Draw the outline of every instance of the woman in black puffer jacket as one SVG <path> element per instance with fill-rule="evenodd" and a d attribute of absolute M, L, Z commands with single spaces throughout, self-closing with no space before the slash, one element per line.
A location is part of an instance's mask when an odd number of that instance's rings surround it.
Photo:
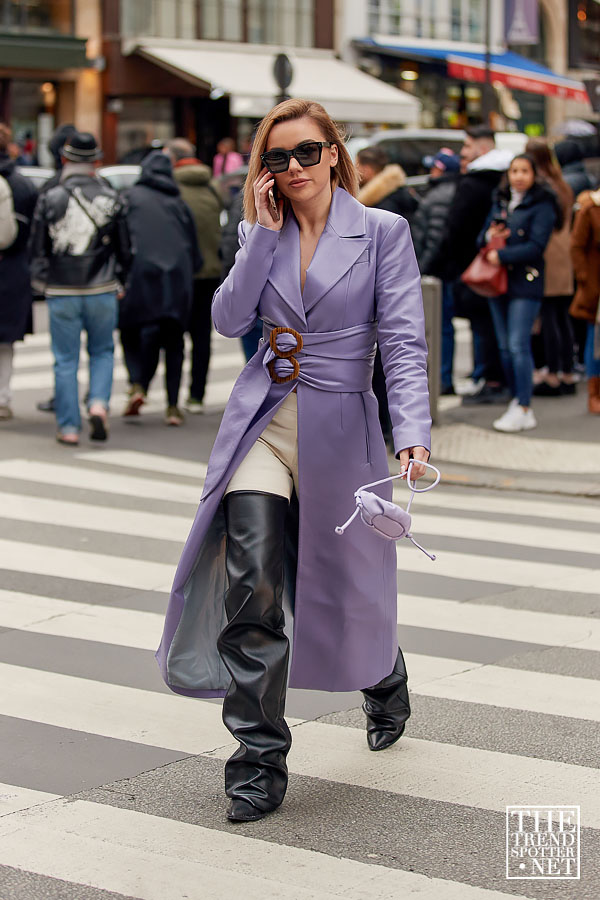
<path fill-rule="evenodd" d="M 506 412 L 492 424 L 497 431 L 516 432 L 535 428 L 537 423 L 530 405 L 532 391 L 533 361 L 531 349 L 531 332 L 534 321 L 539 312 L 544 290 L 544 251 L 554 228 L 562 226 L 562 213 L 555 194 L 551 189 L 537 181 L 535 163 L 529 155 L 521 154 L 513 159 L 508 171 L 508 181 L 500 186 L 487 221 L 479 237 L 479 243 L 482 247 L 493 234 L 506 237 L 506 248 L 488 251 L 487 260 L 495 265 L 505 265 L 508 271 L 508 290 L 506 295 L 489 300 L 490 307 L 504 369 L 513 398 Z"/>

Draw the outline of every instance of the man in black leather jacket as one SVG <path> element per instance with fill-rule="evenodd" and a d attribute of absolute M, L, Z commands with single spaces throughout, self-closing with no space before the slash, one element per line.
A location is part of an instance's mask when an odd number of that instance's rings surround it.
<path fill-rule="evenodd" d="M 81 419 L 79 407 L 77 377 L 81 330 L 87 331 L 90 374 L 88 408 L 91 439 L 105 441 L 108 431 L 107 416 L 112 385 L 114 348 L 113 333 L 117 318 L 117 299 L 130 266 L 131 252 L 123 206 L 116 191 L 94 173 L 101 153 L 92 134 L 74 133 L 62 149 L 63 166 L 59 183 L 41 195 L 36 206 L 30 244 L 33 285 L 48 301 L 52 347 L 55 358 L 55 376 L 57 441 L 72 446 L 78 444 Z"/>

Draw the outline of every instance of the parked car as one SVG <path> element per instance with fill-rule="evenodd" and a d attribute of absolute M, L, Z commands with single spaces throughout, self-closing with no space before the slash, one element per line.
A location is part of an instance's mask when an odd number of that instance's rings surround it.
<path fill-rule="evenodd" d="M 423 176 L 427 171 L 423 164 L 423 159 L 428 156 L 433 156 L 444 146 L 459 154 L 465 138 L 465 131 L 455 129 L 407 129 L 388 129 L 376 131 L 369 135 L 351 137 L 346 146 L 353 160 L 358 152 L 368 146 L 379 146 L 387 153 L 390 162 L 400 164 L 408 176 Z M 515 154 L 523 151 L 528 138 L 525 134 L 514 132 L 496 133 L 496 144 L 499 148 L 514 150 Z"/>
<path fill-rule="evenodd" d="M 134 164 L 121 164 L 99 167 L 97 171 L 99 175 L 109 182 L 115 190 L 120 191 L 131 187 L 138 181 L 141 171 L 141 166 Z"/>
<path fill-rule="evenodd" d="M 54 175 L 54 169 L 50 168 L 35 166 L 18 166 L 18 172 L 24 177 L 33 182 L 34 187 L 38 190 L 42 187 L 42 185 Z"/>

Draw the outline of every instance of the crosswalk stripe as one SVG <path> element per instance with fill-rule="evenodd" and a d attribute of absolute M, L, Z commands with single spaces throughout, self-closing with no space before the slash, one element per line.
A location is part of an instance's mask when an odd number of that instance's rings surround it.
<path fill-rule="evenodd" d="M 198 754 L 229 742 L 232 738 L 221 721 L 221 705 L 200 700 L 192 701 L 185 697 L 107 683 L 23 667 L 0 663 L 3 688 L 0 697 L 0 714 L 145 745 L 192 754 Z"/>
<path fill-rule="evenodd" d="M 207 464 L 163 455 L 138 451 L 116 450 L 102 450 L 77 453 L 76 457 L 85 461 L 129 468 L 138 471 L 142 470 L 183 476 L 196 479 L 204 479 L 207 471 Z"/>
<path fill-rule="evenodd" d="M 456 538 L 483 541 L 489 541 L 500 544 L 505 543 L 527 547 L 543 548 L 547 550 L 571 551 L 598 555 L 600 546 L 600 534 L 591 532 L 562 530 L 540 526 L 523 525 L 516 523 L 493 522 L 474 518 L 466 518 L 415 512 L 414 527 L 421 534 L 449 535 Z"/>
<path fill-rule="evenodd" d="M 444 550 L 439 552 L 435 562 L 431 562 L 411 546 L 403 546 L 398 556 L 397 568 L 401 572 L 426 572 L 435 576 L 506 585 L 570 591 L 576 593 L 597 595 L 600 582 L 600 569 L 582 569 L 574 565 L 566 565 L 547 562 L 536 562 L 505 557 L 497 557 Z M 415 528 L 415 538 L 419 538 L 418 528 Z"/>
<path fill-rule="evenodd" d="M 523 710 L 600 722 L 600 685 L 591 679 L 534 672 L 491 665 L 484 665 L 466 660 L 450 659 L 414 653 L 405 653 L 411 690 L 417 694 Z M 32 719 L 82 731 L 82 726 L 72 723 L 68 717 L 49 720 L 42 717 L 50 713 L 38 704 L 38 698 L 30 699 L 26 691 L 21 703 L 13 702 L 7 695 L 0 697 L 0 714 Z M 15 690 L 24 677 L 23 672 L 39 686 L 39 691 L 48 692 L 45 680 L 66 679 L 72 696 L 86 695 L 91 681 L 86 679 L 84 684 L 76 677 L 47 672 L 37 672 L 21 668 L 18 675 L 12 674 Z M 153 742 L 156 747 L 188 752 L 188 746 L 172 742 L 173 738 L 163 737 L 169 743 Z M 97 682 L 97 691 L 113 689 L 125 691 L 136 689 L 106 684 L 102 686 Z M 107 734 L 104 730 L 97 731 L 92 719 L 90 730 L 100 734 Z M 151 646 L 146 649 L 154 649 L 155 642 L 147 638 Z M 8 664 L 3 664 L 7 671 L 15 668 Z M 123 737 L 122 733 L 112 734 L 107 736 Z M 148 696 L 157 696 L 151 691 L 147 691 Z"/>
<path fill-rule="evenodd" d="M 170 591 L 176 566 L 145 560 L 138 560 L 78 550 L 71 550 L 43 545 L 6 540 L 0 540 L 0 565 L 13 571 L 70 579 L 98 584 L 116 585 L 144 590 Z"/>
<path fill-rule="evenodd" d="M 413 895 L 425 900 L 505 900 L 519 896 L 354 860 L 220 830 L 216 831 L 197 825 L 82 800 L 57 802 L 10 817 L 0 828 L 0 860 L 33 872 L 118 893 L 143 900 L 184 900 L 201 894 L 215 900 L 229 900 L 233 896 L 242 896 L 248 900 L 332 900 L 343 897 L 349 900 L 392 900 Z"/>
<path fill-rule="evenodd" d="M 534 644 L 600 652 L 600 623 L 597 619 L 463 603 L 448 600 L 400 595 L 398 599 L 398 624 L 425 629 L 434 633 L 438 630 Z M 164 616 L 158 613 L 51 598 L 0 589 L 0 628 L 13 628 L 44 634 L 113 644 L 138 649 L 155 650 L 162 632 Z"/>
<path fill-rule="evenodd" d="M 186 484 L 101 471 L 83 466 L 69 466 L 22 459 L 0 460 L 0 477 L 71 488 L 180 503 L 197 504 L 201 493 L 201 488 L 196 484 Z"/>
<path fill-rule="evenodd" d="M 41 369 L 45 367 L 51 370 L 54 364 L 54 357 L 50 349 L 32 350 L 26 353 L 17 349 L 13 362 L 15 373 L 20 374 L 35 369 Z M 214 347 L 211 352 L 209 375 L 216 371 L 241 369 L 246 362 L 242 350 L 225 352 L 221 351 L 216 352 Z M 116 348 L 115 353 L 115 362 L 117 366 L 124 364 L 121 351 Z M 79 363 L 85 365 L 88 357 L 83 344 Z M 160 374 L 164 369 L 164 364 L 160 363 L 156 373 Z"/>
<path fill-rule="evenodd" d="M 11 388 L 12 392 L 39 390 L 54 391 L 54 375 L 51 371 L 40 370 L 38 371 L 22 371 L 14 375 L 11 380 Z M 208 405 L 212 405 L 224 397 L 228 398 L 234 383 L 236 374 L 222 378 L 210 378 L 207 383 L 205 400 Z M 113 374 L 115 385 L 121 385 L 125 386 L 128 382 L 128 374 L 125 368 L 117 364 L 114 368 Z M 158 396 L 162 394 L 162 372 L 158 371 L 151 386 L 151 395 Z M 78 383 L 82 386 L 87 386 L 87 376 L 84 370 L 80 369 L 78 375 Z M 119 394 L 116 387 L 114 393 Z"/>
<path fill-rule="evenodd" d="M 0 518 L 54 525 L 60 523 L 66 527 L 152 538 L 182 544 L 188 536 L 193 517 L 135 511 L 117 507 L 107 507 L 0 492 Z M 483 527 L 474 519 L 469 529 L 463 529 L 464 520 L 424 515 L 419 517 L 418 524 L 419 533 L 441 535 L 457 532 L 463 540 L 477 539 L 500 544 L 503 537 L 513 537 L 511 543 L 530 548 L 549 549 L 554 542 L 556 549 L 570 549 L 558 547 L 560 540 L 556 532 L 550 531 L 550 538 L 546 536 L 547 529 L 527 529 L 525 536 L 511 526 L 507 526 L 508 531 L 494 539 L 495 526 Z M 107 451 L 106 460 L 102 451 L 79 454 L 82 461 L 111 465 L 135 465 L 136 451 Z M 584 532 L 569 535 L 573 541 L 572 551 L 595 553 L 598 536 Z M 158 457 L 154 460 L 142 459 L 136 469 L 166 473 L 171 459 Z M 202 490 L 204 464 L 188 463 L 188 469 L 183 460 L 181 475 L 197 475 L 197 495 Z M 401 569 L 406 568 L 403 556 Z M 100 484 L 105 485 L 103 476 Z"/>
<path fill-rule="evenodd" d="M 192 521 L 191 517 L 137 511 L 114 507 L 108 507 L 23 495 L 0 492 L 0 518 L 42 524 L 57 525 L 61 523 L 66 528 L 76 528 L 111 534 L 118 534 L 157 539 L 166 542 L 174 542 L 182 545 L 189 533 Z"/>
<path fill-rule="evenodd" d="M 571 647 L 582 650 L 600 651 L 600 623 L 598 619 L 509 608 L 492 605 L 481 605 L 427 597 L 416 597 L 401 593 L 398 597 L 398 623 L 409 626 L 422 627 L 508 640 L 517 640 L 534 644 Z"/>
<path fill-rule="evenodd" d="M 111 644 L 135 649 L 154 650 L 159 644 L 165 617 L 156 613 L 49 598 L 4 590 L 0 590 L 0 628 L 18 629 L 35 633 Z"/>
<path fill-rule="evenodd" d="M 428 683 L 420 682 L 416 692 L 427 696 L 521 710 L 596 722 L 600 722 L 600 683 L 592 679 L 558 675 L 491 665 L 471 665 L 471 667 Z M 416 657 L 406 654 L 407 665 L 412 664 Z"/>
<path fill-rule="evenodd" d="M 525 784 L 529 804 L 545 804 L 551 796 L 552 803 L 568 805 L 576 796 L 584 805 L 585 824 L 592 828 L 600 828 L 600 769 L 555 762 L 519 755 L 404 737 L 396 750 L 378 755 L 375 761 L 367 760 L 368 750 L 364 733 L 359 729 L 311 721 L 302 723 L 293 729 L 292 747 L 287 759 L 289 769 L 297 774 L 350 785 L 482 809 L 505 812 L 506 806 L 516 802 L 515 792 L 522 794 Z M 226 760 L 235 750 L 238 742 L 219 748 L 208 755 Z"/>
<path fill-rule="evenodd" d="M 517 517 L 536 517 L 547 520 L 545 524 L 555 522 L 561 530 L 565 530 L 564 521 L 582 522 L 600 524 L 600 503 L 587 505 L 578 498 L 576 504 L 570 497 L 558 502 L 531 498 L 505 497 L 476 493 L 466 490 L 449 489 L 443 482 L 432 491 L 418 495 L 413 511 L 416 519 L 420 506 L 466 511 L 484 515 L 495 513 Z M 405 487 L 394 489 L 394 498 L 400 501 L 408 499 L 408 492 Z"/>
<path fill-rule="evenodd" d="M 59 795 L 8 784 L 4 783 L 0 783 L 0 819 L 13 813 L 22 810 L 58 799 Z"/>

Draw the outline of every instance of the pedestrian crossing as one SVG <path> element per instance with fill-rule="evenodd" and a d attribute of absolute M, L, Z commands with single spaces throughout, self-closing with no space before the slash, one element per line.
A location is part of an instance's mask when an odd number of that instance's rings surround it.
<path fill-rule="evenodd" d="M 48 333 L 28 335 L 24 346 L 18 345 L 14 357 L 11 390 L 16 397 L 26 396 L 28 392 L 43 392 L 49 396 L 54 392 L 53 356 L 49 346 Z M 234 381 L 245 361 L 240 341 L 227 339 L 213 332 L 210 371 L 204 402 L 205 412 L 218 412 L 224 409 Z M 128 385 L 128 375 L 124 362 L 121 346 L 115 336 L 115 363 L 113 372 L 114 382 L 111 403 L 115 411 L 120 411 L 126 405 Z M 161 360 L 150 387 L 143 411 L 143 417 L 164 411 L 166 403 L 164 384 L 164 364 Z M 87 354 L 82 340 L 78 378 L 82 397 L 87 389 Z M 186 334 L 186 355 L 183 372 L 180 400 L 184 400 L 190 375 L 190 341 Z"/>
<path fill-rule="evenodd" d="M 387 752 L 373 755 L 366 746 L 360 696 L 289 691 L 287 717 L 292 733 L 289 792 L 280 810 L 253 826 L 232 826 L 226 821 L 221 766 L 234 749 L 217 701 L 190 700 L 166 691 L 152 657 L 162 630 L 164 607 L 181 547 L 190 528 L 206 472 L 206 460 L 183 460 L 150 449 L 128 450 L 112 445 L 100 451 L 82 449 L 67 457 L 34 454 L 0 458 L 0 757 L 4 762 L 0 798 L 0 899 L 110 897 L 170 900 L 224 897 L 381 900 L 414 896 L 424 900 L 498 900 L 503 897 L 590 898 L 600 895 L 596 850 L 600 848 L 600 769 L 596 734 L 600 720 L 600 507 L 582 497 L 564 502 L 514 493 L 497 494 L 443 484 L 415 501 L 413 530 L 438 557 L 433 563 L 407 545 L 398 554 L 398 634 L 406 657 L 413 710 L 405 738 Z M 563 885 L 505 881 L 504 811 L 507 804 L 581 804 L 584 880 L 567 894 Z"/>

